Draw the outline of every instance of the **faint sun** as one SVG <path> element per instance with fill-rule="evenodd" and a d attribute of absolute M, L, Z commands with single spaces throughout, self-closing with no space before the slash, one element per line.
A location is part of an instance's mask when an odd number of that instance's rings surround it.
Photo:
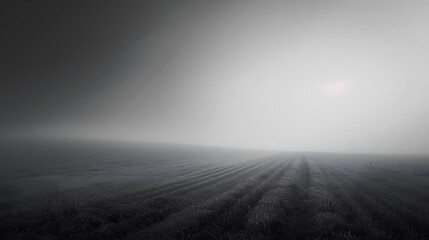
<path fill-rule="evenodd" d="M 346 83 L 344 82 L 334 82 L 324 87 L 324 92 L 329 95 L 339 95 L 344 93 L 346 87 Z"/>

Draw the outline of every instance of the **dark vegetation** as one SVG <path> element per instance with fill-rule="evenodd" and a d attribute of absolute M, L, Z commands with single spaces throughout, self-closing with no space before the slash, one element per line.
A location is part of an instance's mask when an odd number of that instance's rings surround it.
<path fill-rule="evenodd" d="M 18 171 L 1 179 L 0 190 L 3 195 L 0 207 L 0 239 L 429 239 L 429 161 L 423 157 L 348 155 L 344 154 L 248 152 L 241 150 L 230 150 L 164 146 L 99 148 L 74 167 L 61 169 L 64 164 L 47 164 L 52 168 L 29 175 Z M 21 191 L 30 191 L 21 185 L 27 184 L 41 188 L 47 184 L 46 176 L 52 174 L 55 181 L 44 190 L 25 195 Z M 80 179 L 78 183 L 74 182 L 57 187 L 55 191 L 49 191 L 50 187 L 71 179 Z M 71 157 L 66 162 L 77 163 Z M 81 154 L 75 158 L 83 158 Z"/>

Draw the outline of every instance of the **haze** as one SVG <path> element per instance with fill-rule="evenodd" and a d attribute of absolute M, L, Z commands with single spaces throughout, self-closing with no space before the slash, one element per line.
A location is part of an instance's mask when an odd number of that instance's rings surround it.
<path fill-rule="evenodd" d="M 262 149 L 303 151 L 428 154 L 429 132 L 429 70 L 427 66 L 429 61 L 429 2 L 422 1 L 184 1 L 179 4 L 173 1 L 125 1 L 120 7 L 112 1 L 60 3 L 46 1 L 42 3 L 14 4 L 21 14 L 3 14 L 7 28 L 2 47 L 6 61 L 0 75 L 7 82 L 2 86 L 1 131 L 5 137 L 32 137 L 79 138 L 166 142 Z"/>

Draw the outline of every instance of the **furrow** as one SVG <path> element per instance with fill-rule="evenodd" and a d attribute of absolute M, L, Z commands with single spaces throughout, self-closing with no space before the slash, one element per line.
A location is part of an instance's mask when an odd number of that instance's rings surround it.
<path fill-rule="evenodd" d="M 275 174 L 282 170 L 277 167 L 284 165 L 278 162 L 260 171 L 260 174 L 240 184 L 234 188 L 222 194 L 216 196 L 199 205 L 188 208 L 181 212 L 173 216 L 145 231 L 138 233 L 131 237 L 139 238 L 142 237 L 147 239 L 161 237 L 179 239 L 184 234 L 191 233 L 193 229 L 198 226 L 204 226 L 209 224 L 216 219 L 217 216 L 227 211 L 243 197 L 251 193 L 253 189 L 262 184 L 267 184 L 272 178 L 270 174 L 273 170 Z M 180 232 L 176 231 L 181 228 Z"/>

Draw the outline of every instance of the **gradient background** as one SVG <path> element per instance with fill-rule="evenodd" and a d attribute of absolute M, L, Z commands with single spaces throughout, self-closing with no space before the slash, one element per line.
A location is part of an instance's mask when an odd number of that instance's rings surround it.
<path fill-rule="evenodd" d="M 3 139 L 22 138 L 99 139 L 171 142 L 265 149 L 310 151 L 429 154 L 429 130 L 429 44 L 429 3 L 425 1 L 180 1 L 167 0 L 136 1 L 4 1 L 0 8 L 1 39 L 0 50 L 1 61 L 0 78 L 0 133 Z"/>

